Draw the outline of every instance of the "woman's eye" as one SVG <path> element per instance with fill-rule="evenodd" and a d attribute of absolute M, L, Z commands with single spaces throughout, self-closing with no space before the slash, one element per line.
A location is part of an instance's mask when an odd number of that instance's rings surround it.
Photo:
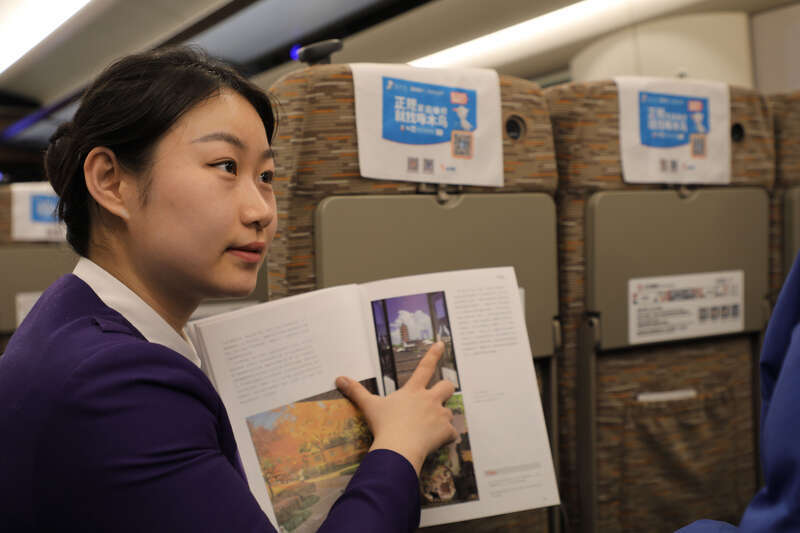
<path fill-rule="evenodd" d="M 268 171 L 262 172 L 260 176 L 260 179 L 262 183 L 271 184 L 273 180 L 274 172 L 270 170 Z"/>
<path fill-rule="evenodd" d="M 235 175 L 237 171 L 237 167 L 235 162 L 231 160 L 228 160 L 212 165 L 214 167 L 219 168 L 227 172 Z"/>

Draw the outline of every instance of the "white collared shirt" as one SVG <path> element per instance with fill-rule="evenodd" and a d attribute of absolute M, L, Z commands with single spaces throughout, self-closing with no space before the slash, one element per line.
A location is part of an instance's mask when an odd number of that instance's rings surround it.
<path fill-rule="evenodd" d="M 199 367 L 200 363 L 197 353 L 188 338 L 179 334 L 150 306 L 122 282 L 98 265 L 85 257 L 81 257 L 72 273 L 87 284 L 107 306 L 117 311 L 150 342 L 160 344 L 175 351 L 184 356 Z"/>

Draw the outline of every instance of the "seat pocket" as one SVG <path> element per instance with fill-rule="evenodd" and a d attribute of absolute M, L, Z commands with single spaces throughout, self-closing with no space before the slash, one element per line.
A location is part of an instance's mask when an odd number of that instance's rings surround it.
<path fill-rule="evenodd" d="M 642 401 L 634 397 L 626 404 L 622 440 L 621 474 L 622 478 L 621 516 L 624 531 L 671 531 L 700 518 L 710 518 L 737 523 L 741 513 L 738 460 L 743 456 L 739 449 L 742 432 L 736 429 L 736 410 L 750 406 L 737 406 L 735 395 L 728 388 L 721 388 L 674 400 Z"/>

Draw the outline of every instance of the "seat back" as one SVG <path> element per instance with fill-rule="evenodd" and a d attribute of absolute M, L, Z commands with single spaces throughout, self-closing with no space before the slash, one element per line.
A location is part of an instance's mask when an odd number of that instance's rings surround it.
<path fill-rule="evenodd" d="M 513 121 L 503 139 L 504 187 L 440 187 L 363 178 L 359 170 L 352 73 L 347 65 L 315 66 L 286 76 L 272 88 L 280 103 L 282 121 L 275 140 L 276 162 L 275 190 L 278 202 L 279 226 L 269 258 L 271 299 L 329 286 L 427 272 L 507 265 L 514 266 L 524 294 L 527 322 L 549 428 L 558 421 L 555 413 L 556 345 L 553 325 L 558 313 L 555 210 L 553 198 L 557 180 L 551 130 L 545 100 L 536 84 L 509 77 L 500 77 L 503 124 Z M 542 509 L 427 528 L 433 531 L 500 530 L 550 531 L 557 517 Z"/>
<path fill-rule="evenodd" d="M 52 221 L 51 211 L 55 203 L 55 194 L 46 183 L 24 183 L 26 184 L 0 186 L 0 264 L 2 268 L 0 279 L 0 355 L 4 350 L 6 345 L 18 324 L 36 300 L 39 293 L 62 275 L 72 271 L 78 258 L 63 240 L 63 233 Z M 20 210 L 20 203 L 24 209 Z"/>
<path fill-rule="evenodd" d="M 279 227 L 270 251 L 270 298 L 277 298 L 316 289 L 313 230 L 313 218 L 316 207 L 325 197 L 359 195 L 412 195 L 424 188 L 415 183 L 365 179 L 359 172 L 352 73 L 346 64 L 311 67 L 294 72 L 283 78 L 271 88 L 279 103 L 280 123 L 274 143 L 277 155 L 274 188 L 278 203 Z M 520 120 L 525 126 L 525 135 L 515 140 L 504 134 L 503 147 L 505 184 L 503 188 L 477 187 L 471 186 L 460 189 L 465 193 L 492 193 L 541 192 L 553 195 L 558 182 L 546 101 L 536 84 L 510 77 L 501 77 L 501 94 L 503 121 Z"/>
<path fill-rule="evenodd" d="M 562 85 L 546 90 L 552 116 L 560 180 L 558 191 L 561 307 L 564 347 L 559 386 L 561 488 L 571 516 L 580 518 L 572 525 L 584 531 L 667 530 L 704 516 L 736 521 L 755 490 L 756 478 L 754 383 L 757 353 L 755 337 L 766 321 L 768 190 L 773 182 L 774 158 L 770 117 L 764 98 L 754 91 L 732 87 L 730 93 L 732 141 L 730 187 L 672 187 L 624 182 L 620 152 L 618 91 L 613 80 Z M 743 276 L 742 327 L 707 338 L 708 332 L 699 331 L 678 339 L 653 334 L 671 319 L 653 315 L 651 329 L 632 333 L 632 283 L 639 281 L 647 287 L 684 289 L 702 286 L 709 278 L 691 279 L 693 274 L 711 275 L 716 272 Z"/>

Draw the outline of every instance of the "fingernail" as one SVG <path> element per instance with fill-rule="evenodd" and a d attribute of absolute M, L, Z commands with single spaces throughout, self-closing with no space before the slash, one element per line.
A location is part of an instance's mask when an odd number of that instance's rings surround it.
<path fill-rule="evenodd" d="M 335 383 L 338 388 L 342 389 L 346 388 L 349 382 L 348 378 L 342 377 L 338 377 L 335 382 Z"/>

